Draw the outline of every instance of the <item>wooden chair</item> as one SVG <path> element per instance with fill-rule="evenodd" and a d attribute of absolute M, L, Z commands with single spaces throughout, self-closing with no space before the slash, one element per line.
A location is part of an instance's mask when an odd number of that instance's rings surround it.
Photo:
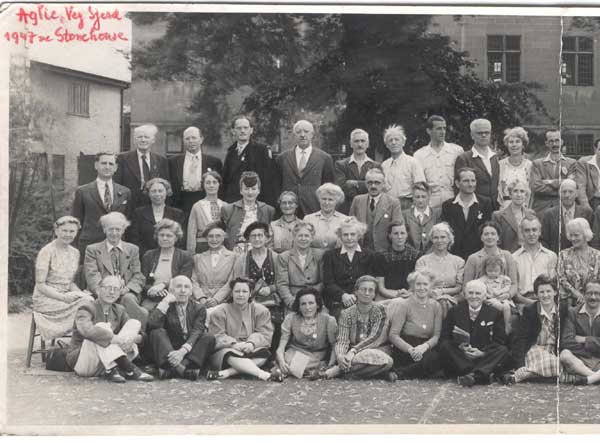
<path fill-rule="evenodd" d="M 45 362 L 46 357 L 46 353 L 52 349 L 56 344 L 56 339 L 52 339 L 50 343 L 50 347 L 46 349 L 46 342 L 37 331 L 35 319 L 33 312 L 31 318 L 31 323 L 30 332 L 27 351 L 26 356 L 26 368 L 29 368 L 31 365 L 32 354 L 41 354 L 42 362 Z M 40 345 L 39 349 L 34 349 L 35 341 L 35 337 L 39 337 Z M 62 336 L 65 337 L 71 337 L 71 333 L 67 333 L 69 334 Z"/>

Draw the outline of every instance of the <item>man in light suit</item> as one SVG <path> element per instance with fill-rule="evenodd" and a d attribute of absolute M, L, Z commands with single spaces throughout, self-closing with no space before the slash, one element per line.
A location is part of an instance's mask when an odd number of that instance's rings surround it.
<path fill-rule="evenodd" d="M 147 310 L 140 306 L 142 289 L 144 288 L 145 278 L 141 271 L 138 247 L 132 244 L 121 240 L 129 222 L 124 215 L 118 212 L 112 212 L 101 217 L 100 221 L 107 240 L 89 245 L 86 249 L 83 270 L 88 289 L 96 294 L 102 279 L 108 275 L 118 276 L 122 282 L 119 303 L 124 307 L 129 317 L 140 321 L 142 325 L 141 331 L 145 331 L 148 314 Z"/>
<path fill-rule="evenodd" d="M 390 242 L 388 236 L 388 229 L 391 224 L 396 223 L 403 223 L 403 219 L 401 207 L 399 200 L 384 193 L 383 190 L 385 183 L 385 176 L 382 170 L 378 168 L 372 168 L 366 173 L 365 180 L 369 194 L 357 195 L 352 202 L 349 213 L 350 216 L 354 216 L 361 222 L 367 224 L 367 231 L 363 238 L 363 247 L 376 252 L 383 252 L 388 250 L 390 246 Z"/>
<path fill-rule="evenodd" d="M 568 178 L 575 179 L 575 160 L 562 155 L 562 141 L 560 131 L 556 129 L 552 129 L 546 132 L 546 139 L 545 143 L 548 150 L 548 154 L 545 158 L 534 159 L 532 166 L 530 180 L 530 184 L 532 191 L 532 208 L 541 220 L 543 217 L 543 212 L 549 208 L 559 206 L 559 188 L 561 180 Z"/>
<path fill-rule="evenodd" d="M 197 380 L 215 346 L 215 338 L 206 332 L 206 309 L 191 298 L 192 292 L 192 283 L 190 279 L 182 274 L 171 279 L 168 293 L 150 313 L 148 325 L 149 333 L 149 341 L 152 352 L 153 359 L 159 370 L 159 378 L 164 379 L 176 377 Z"/>
<path fill-rule="evenodd" d="M 457 157 L 455 164 L 455 176 L 457 179 L 457 172 L 462 168 L 467 167 L 471 168 L 475 171 L 477 183 L 477 187 L 475 192 L 478 198 L 482 197 L 489 198 L 493 204 L 493 209 L 497 209 L 498 205 L 499 161 L 496 154 L 490 147 L 492 128 L 491 121 L 484 119 L 477 119 L 472 121 L 470 125 L 471 135 L 474 143 L 472 148 Z"/>
<path fill-rule="evenodd" d="M 155 141 L 155 137 L 158 130 L 152 123 L 134 128 L 134 140 L 135 149 L 118 156 L 118 168 L 114 178 L 116 182 L 130 189 L 132 193 L 134 208 L 151 204 L 149 198 L 144 194 L 143 190 L 144 184 L 152 178 L 158 177 L 169 180 L 169 172 L 167 159 L 163 156 L 151 152 L 151 148 Z"/>
<path fill-rule="evenodd" d="M 246 171 L 253 171 L 257 173 L 262 183 L 270 185 L 262 187 L 258 200 L 275 207 L 279 196 L 279 188 L 280 178 L 276 163 L 272 158 L 270 150 L 265 146 L 251 140 L 254 128 L 251 119 L 245 115 L 235 116 L 232 122 L 231 131 L 236 141 L 228 148 L 223 167 L 223 183 L 221 191 L 223 200 L 229 203 L 233 203 L 241 198 L 239 183 L 242 173 Z"/>
<path fill-rule="evenodd" d="M 413 207 L 403 211 L 404 222 L 407 229 L 409 244 L 421 253 L 425 253 L 429 250 L 431 243 L 429 234 L 433 226 L 439 222 L 441 218 L 441 207 L 430 207 L 431 187 L 425 182 L 416 182 L 413 186 Z"/>
<path fill-rule="evenodd" d="M 508 350 L 506 346 L 506 337 L 502 313 L 491 306 L 483 303 L 487 293 L 485 284 L 478 280 L 472 280 L 466 283 L 464 291 L 466 300 L 460 302 L 449 310 L 441 335 L 440 352 L 445 371 L 449 376 L 457 376 L 458 385 L 469 387 L 478 384 L 489 384 L 493 373 L 500 376 L 507 362 Z M 468 333 L 469 337 L 463 342 L 458 341 L 454 332 L 455 327 L 459 328 Z"/>
<path fill-rule="evenodd" d="M 104 232 L 99 222 L 100 217 L 114 211 L 122 212 L 126 217 L 130 217 L 133 211 L 133 204 L 130 189 L 113 182 L 113 176 L 117 168 L 117 158 L 115 154 L 103 152 L 96 154 L 94 166 L 97 172 L 97 180 L 76 188 L 72 210 L 72 215 L 78 219 L 82 227 L 79 236 L 78 245 L 82 264 L 87 246 L 94 243 L 104 240 Z"/>
<path fill-rule="evenodd" d="M 596 154 L 582 157 L 575 163 L 575 180 L 577 181 L 580 192 L 579 195 L 579 201 L 582 206 L 590 207 L 594 212 L 600 203 L 600 139 L 596 139 L 594 145 Z"/>
<path fill-rule="evenodd" d="M 201 130 L 196 127 L 188 127 L 183 133 L 183 142 L 186 153 L 169 158 L 169 165 L 172 189 L 173 193 L 173 205 L 184 212 L 184 218 L 187 222 L 193 205 L 199 200 L 203 199 L 206 194 L 202 187 L 202 175 L 208 171 L 215 171 L 221 174 L 222 170 L 222 165 L 221 160 L 213 156 L 202 153 L 202 144 L 204 139 Z"/>
<path fill-rule="evenodd" d="M 299 120 L 294 126 L 293 130 L 296 141 L 296 147 L 285 152 L 278 156 L 277 161 L 282 178 L 281 191 L 294 191 L 298 197 L 300 217 L 319 211 L 320 207 L 316 194 L 317 188 L 327 182 L 335 182 L 333 159 L 329 154 L 312 146 L 311 142 L 314 134 L 313 124 L 305 120 Z"/>
<path fill-rule="evenodd" d="M 453 199 L 446 200 L 442 205 L 442 212 L 441 219 L 449 224 L 453 231 L 455 239 L 451 249 L 451 253 L 459 256 L 466 260 L 472 253 L 479 251 L 482 247 L 479 231 L 479 227 L 485 222 L 490 220 L 492 212 L 492 204 L 489 198 L 475 195 L 476 183 L 476 178 L 475 171 L 471 168 L 466 167 L 460 169 L 457 174 L 457 178 L 455 184 L 459 190 L 458 195 Z"/>
<path fill-rule="evenodd" d="M 560 250 L 565 249 L 571 246 L 571 242 L 566 238 L 566 223 L 575 218 L 585 218 L 592 227 L 593 212 L 590 208 L 576 204 L 577 190 L 577 185 L 575 181 L 571 179 L 565 179 L 561 181 L 560 190 L 560 195 L 561 205 L 547 209 L 544 213 L 542 221 L 542 241 L 545 247 L 558 254 Z"/>
<path fill-rule="evenodd" d="M 342 188 L 345 196 L 345 201 L 336 209 L 347 215 L 353 199 L 358 195 L 367 194 L 366 173 L 373 168 L 378 168 L 381 166 L 369 157 L 366 153 L 369 147 L 369 136 L 367 132 L 361 129 L 354 129 L 350 135 L 350 145 L 353 152 L 351 156 L 335 162 L 335 183 Z"/>

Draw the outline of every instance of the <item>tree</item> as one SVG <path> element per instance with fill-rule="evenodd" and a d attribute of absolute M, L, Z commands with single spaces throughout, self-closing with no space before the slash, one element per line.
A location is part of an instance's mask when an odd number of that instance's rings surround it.
<path fill-rule="evenodd" d="M 160 17 L 168 23 L 165 37 L 133 51 L 134 76 L 156 80 L 190 78 L 201 79 L 204 87 L 190 108 L 210 130 L 211 140 L 218 141 L 218 127 L 230 118 L 224 97 L 237 87 L 250 86 L 252 91 L 245 100 L 242 111 L 254 114 L 263 137 L 272 141 L 282 122 L 295 118 L 303 111 L 328 114 L 330 124 L 325 129 L 325 148 L 331 151 L 346 141 L 351 130 L 359 126 L 372 134 L 370 145 L 381 148 L 383 144 L 381 133 L 391 123 L 403 123 L 414 147 L 426 143 L 423 123 L 431 113 L 440 113 L 447 117 L 453 138 L 466 145 L 470 144 L 468 124 L 475 117 L 486 117 L 493 121 L 497 135 L 505 128 L 533 120 L 538 115 L 548 116 L 536 94 L 537 84 L 508 84 L 483 81 L 477 78 L 465 53 L 454 50 L 445 36 L 427 34 L 431 16 L 389 15 L 172 14 Z"/>

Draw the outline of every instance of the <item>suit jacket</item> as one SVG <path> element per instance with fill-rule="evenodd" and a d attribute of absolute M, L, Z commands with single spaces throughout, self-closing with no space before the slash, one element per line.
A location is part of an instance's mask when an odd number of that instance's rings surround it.
<path fill-rule="evenodd" d="M 114 177 L 114 181 L 130 189 L 134 200 L 134 207 L 139 207 L 145 205 L 150 204 L 150 199 L 142 192 L 141 173 L 136 149 L 119 155 L 117 160 L 118 168 Z M 150 172 L 151 178 L 159 177 L 169 181 L 169 171 L 167 159 L 163 156 L 152 152 L 149 153 L 150 161 Z M 148 177 L 145 181 L 149 181 Z"/>
<path fill-rule="evenodd" d="M 582 206 L 590 206 L 590 202 L 593 196 L 598 195 L 600 177 L 600 173 L 597 167 L 588 162 L 596 163 L 596 156 L 594 155 L 581 157 L 575 164 L 575 179 L 578 185 L 579 193 L 578 192 L 579 201 Z M 592 208 L 593 211 L 596 208 Z"/>
<path fill-rule="evenodd" d="M 519 227 L 516 219 L 510 205 L 501 210 L 495 211 L 492 215 L 492 221 L 498 223 L 501 228 L 500 244 L 500 248 L 510 251 L 512 253 L 519 249 L 520 245 Z M 524 215 L 536 215 L 534 211 L 528 208 L 524 208 Z"/>
<path fill-rule="evenodd" d="M 561 326 L 561 349 L 568 349 L 578 357 L 600 357 L 600 317 L 596 316 L 590 324 L 590 318 L 586 313 L 582 312 L 584 305 L 580 305 L 569 309 L 564 321 Z M 585 343 L 578 343 L 575 336 L 581 336 L 586 338 Z"/>
<path fill-rule="evenodd" d="M 248 171 L 253 171 L 257 173 L 261 181 L 260 193 L 258 199 L 274 207 L 276 206 L 279 195 L 279 188 L 280 178 L 276 163 L 272 158 L 271 152 L 266 146 L 250 141 L 243 151 L 240 157 L 237 152 L 237 142 L 233 144 L 228 148 L 223 167 L 223 175 L 222 197 L 224 201 L 231 203 L 241 199 L 239 182 L 243 172 Z"/>
<path fill-rule="evenodd" d="M 455 238 L 454 243 L 451 249 L 451 253 L 459 256 L 466 260 L 468 256 L 482 248 L 479 232 L 479 227 L 486 221 L 490 220 L 492 213 L 492 205 L 489 198 L 477 196 L 479 202 L 473 204 L 469 209 L 467 220 L 465 220 L 462 207 L 453 203 L 454 199 L 446 200 L 442 205 L 441 219 L 449 224 L 453 230 Z"/>
<path fill-rule="evenodd" d="M 108 250 L 106 240 L 98 243 L 92 244 L 86 248 L 83 269 L 88 289 L 97 295 L 97 289 L 102 279 L 108 275 L 120 275 L 131 292 L 137 294 L 141 293 L 145 283 L 145 278 L 141 271 L 141 267 L 139 257 L 139 250 L 137 246 L 126 242 L 121 242 L 123 250 L 120 256 L 120 268 L 118 272 L 113 271 L 111 256 Z"/>
<path fill-rule="evenodd" d="M 373 168 L 380 168 L 380 163 L 370 160 L 366 160 L 359 171 L 357 164 L 354 162 L 350 162 L 351 157 L 336 161 L 334 165 L 335 179 L 335 183 L 342 188 L 345 196 L 345 201 L 336 209 L 344 214 L 348 214 L 352 201 L 357 195 L 364 194 L 368 192 L 365 179 L 366 173 Z M 358 183 L 358 187 L 348 185 L 347 180 L 356 180 Z"/>
<path fill-rule="evenodd" d="M 171 264 L 171 271 L 172 277 L 180 275 L 184 275 L 191 279 L 194 265 L 194 258 L 192 253 L 175 247 Z M 148 251 L 143 256 L 141 262 L 141 271 L 145 278 L 144 294 L 153 286 L 161 282 L 155 281 L 153 274 L 157 267 L 160 255 L 160 248 L 156 248 Z M 168 285 L 168 282 L 162 282 L 165 283 Z"/>
<path fill-rule="evenodd" d="M 418 218 L 414 215 L 414 208 L 410 208 L 403 211 L 404 222 L 408 232 L 408 243 L 421 252 L 426 252 L 431 246 L 430 232 L 432 227 L 441 220 L 441 208 L 430 208 L 430 215 L 424 218 L 422 222 L 419 222 Z"/>
<path fill-rule="evenodd" d="M 183 172 L 185 156 L 185 153 L 171 157 L 168 162 L 169 171 L 173 193 L 172 200 L 175 207 L 182 208 L 181 193 L 184 191 L 183 186 Z M 210 155 L 202 153 L 201 155 L 202 167 L 202 175 L 209 169 L 217 172 L 221 175 L 222 169 L 222 163 L 220 159 Z M 204 190 L 200 190 L 201 194 L 200 199 L 204 198 L 205 194 Z"/>
<path fill-rule="evenodd" d="M 324 250 L 316 248 L 309 248 L 303 267 L 301 264 L 297 250 L 295 248 L 279 254 L 276 281 L 277 290 L 284 303 L 287 308 L 291 308 L 297 292 L 304 287 L 309 287 L 313 288 L 321 293 L 323 289 L 323 274 L 322 261 Z"/>
<path fill-rule="evenodd" d="M 566 236 L 566 230 L 562 217 L 560 217 L 560 206 L 556 206 L 547 209 L 543 214 L 542 223 L 542 230 L 541 239 L 544 246 L 558 254 L 560 250 L 573 246 Z M 575 204 L 574 218 L 585 218 L 592 227 L 593 212 L 589 207 L 585 207 Z M 561 231 L 559 236 L 559 225 Z"/>
<path fill-rule="evenodd" d="M 375 207 L 375 212 L 373 216 L 373 229 L 364 235 L 372 235 L 374 251 L 388 251 L 390 244 L 387 233 L 389 225 L 393 223 L 401 223 L 403 220 L 401 205 L 399 200 L 386 194 L 381 194 L 380 198 Z M 354 216 L 363 223 L 367 224 L 367 216 L 369 209 L 369 202 L 370 196 L 367 194 L 362 194 L 355 197 L 350 208 L 349 215 Z"/>
<path fill-rule="evenodd" d="M 72 210 L 72 215 L 80 221 L 82 227 L 79 236 L 79 241 L 84 244 L 88 244 L 98 242 L 104 239 L 105 235 L 99 222 L 100 217 L 110 212 L 117 211 L 122 213 L 130 220 L 133 210 L 133 203 L 130 189 L 113 182 L 113 201 L 109 212 L 104 208 L 103 198 L 99 194 L 96 181 L 94 181 L 78 187 L 75 192 Z"/>
<path fill-rule="evenodd" d="M 576 163 L 574 159 L 561 156 L 560 165 L 560 173 L 558 173 L 554 164 L 546 157 L 540 158 L 533 160 L 530 179 L 530 184 L 532 192 L 532 208 L 537 214 L 540 219 L 544 210 L 550 207 L 558 205 L 559 197 L 559 183 L 560 179 L 571 178 L 575 178 L 575 173 Z M 543 180 L 554 180 L 553 185 L 545 184 Z"/>
<path fill-rule="evenodd" d="M 497 155 L 495 155 L 490 159 L 491 164 L 492 174 L 490 175 L 480 157 L 473 157 L 473 150 L 471 149 L 458 156 L 455 163 L 455 178 L 457 175 L 458 170 L 464 167 L 474 168 L 477 182 L 476 193 L 478 198 L 481 196 L 489 198 L 494 209 L 497 207 L 498 203 L 499 166 L 499 160 Z"/>
<path fill-rule="evenodd" d="M 140 251 L 140 257 L 144 255 L 146 251 L 158 248 L 158 244 L 154 237 L 154 227 L 157 222 L 154 217 L 152 205 L 137 207 L 132 218 L 132 224 L 128 231 L 128 240 L 139 247 Z M 164 209 L 163 217 L 177 222 L 181 225 L 182 229 L 185 227 L 185 220 L 183 211 L 166 205 Z M 185 235 L 176 244 L 183 247 Z"/>
<path fill-rule="evenodd" d="M 529 350 L 537 341 L 542 325 L 540 313 L 541 307 L 537 300 L 535 303 L 525 306 L 522 313 L 517 330 L 515 332 L 513 341 L 511 345 L 511 355 L 517 365 L 516 367 L 521 367 L 525 366 L 525 356 Z M 554 347 L 556 355 L 558 355 L 558 345 L 560 334 L 560 326 L 566 314 L 568 309 L 566 304 L 560 304 L 559 315 L 553 314 L 554 322 L 554 332 L 556 341 Z"/>
<path fill-rule="evenodd" d="M 240 232 L 244 217 L 245 212 L 242 200 L 229 204 L 224 205 L 221 209 L 221 218 L 226 226 L 228 235 L 225 241 L 225 244 L 228 249 L 233 249 L 237 242 Z M 271 206 L 263 202 L 257 201 L 257 220 L 265 223 L 268 225 L 272 220 L 276 210 Z"/>
<path fill-rule="evenodd" d="M 335 177 L 332 157 L 327 153 L 313 146 L 311 154 L 302 173 L 298 171 L 295 152 L 295 147 L 284 152 L 277 157 L 277 162 L 282 178 L 281 187 L 281 191 L 294 191 L 298 197 L 298 203 L 303 215 L 311 214 L 321 209 L 315 192 L 320 185 L 327 182 L 334 182 Z"/>
<path fill-rule="evenodd" d="M 353 293 L 354 285 L 357 279 L 366 274 L 373 275 L 373 266 L 375 262 L 375 253 L 367 250 L 356 251 L 351 263 L 346 254 L 341 255 L 341 248 L 326 250 L 323 256 L 323 279 L 324 283 L 323 300 L 325 304 L 330 310 L 334 302 L 341 302 L 342 295 L 345 293 Z"/>
<path fill-rule="evenodd" d="M 184 334 L 177 311 L 176 303 L 171 303 L 165 315 L 157 306 L 149 314 L 147 326 L 149 330 L 163 328 L 165 329 L 174 349 L 179 349 L 183 344 L 189 344 L 192 348 L 199 338 L 206 333 L 206 309 L 200 306 L 191 296 L 186 307 L 186 322 L 187 334 Z"/>
<path fill-rule="evenodd" d="M 194 265 L 192 276 L 192 281 L 194 289 L 194 297 L 199 298 L 204 297 L 216 299 L 219 304 L 228 301 L 230 293 L 229 283 L 233 278 L 233 268 L 237 255 L 224 247 L 215 268 L 212 267 L 212 263 L 210 251 L 206 251 L 202 253 L 193 255 Z"/>
<path fill-rule="evenodd" d="M 506 344 L 505 324 L 502 312 L 490 306 L 483 304 L 475 322 L 472 323 L 469 316 L 469 306 L 466 300 L 463 300 L 449 310 L 446 319 L 444 320 L 441 337 L 444 340 L 452 340 L 453 335 L 452 333 L 454 325 L 470 333 L 470 345 L 484 352 L 491 347 Z"/>
<path fill-rule="evenodd" d="M 114 335 L 119 333 L 125 324 L 130 319 L 124 307 L 118 304 L 112 304 L 108 313 L 108 322 L 110 325 L 110 330 L 102 327 L 96 326 L 97 323 L 106 321 L 100 301 L 96 300 L 83 303 L 78 309 L 75 315 L 73 330 L 66 358 L 67 364 L 70 368 L 74 368 L 77 362 L 83 342 L 86 339 L 103 347 L 107 347 L 110 343 Z"/>

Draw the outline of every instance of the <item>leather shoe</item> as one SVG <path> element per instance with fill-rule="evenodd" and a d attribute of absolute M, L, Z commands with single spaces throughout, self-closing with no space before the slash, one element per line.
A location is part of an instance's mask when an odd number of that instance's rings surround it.
<path fill-rule="evenodd" d="M 176 374 L 171 368 L 165 369 L 159 368 L 158 371 L 158 378 L 162 380 L 175 378 Z"/>
<path fill-rule="evenodd" d="M 121 374 L 117 367 L 113 367 L 110 371 L 106 373 L 106 378 L 110 381 L 114 383 L 124 383 L 127 381 L 126 380 Z"/>
<path fill-rule="evenodd" d="M 585 376 L 578 375 L 574 375 L 573 384 L 573 385 L 580 386 L 587 385 L 588 383 L 588 378 Z"/>
<path fill-rule="evenodd" d="M 504 385 L 508 385 L 515 384 L 516 382 L 515 376 L 514 374 L 510 372 L 506 372 L 498 377 L 498 381 L 502 384 Z"/>
<path fill-rule="evenodd" d="M 154 380 L 154 377 L 149 374 L 146 373 L 141 371 L 137 366 L 133 365 L 133 370 L 129 373 L 125 373 L 125 378 L 131 380 L 139 381 L 150 382 Z"/>
<path fill-rule="evenodd" d="M 457 378 L 457 382 L 460 386 L 467 387 L 471 387 L 475 385 L 476 381 L 474 374 L 470 373 L 462 376 L 458 376 Z"/>
<path fill-rule="evenodd" d="M 198 379 L 200 375 L 200 370 L 198 369 L 186 369 L 184 372 L 183 378 L 189 380 L 194 381 L 198 380 Z"/>
<path fill-rule="evenodd" d="M 394 370 L 390 370 L 387 375 L 387 378 L 389 382 L 394 383 L 398 380 L 398 376 L 396 372 Z"/>

